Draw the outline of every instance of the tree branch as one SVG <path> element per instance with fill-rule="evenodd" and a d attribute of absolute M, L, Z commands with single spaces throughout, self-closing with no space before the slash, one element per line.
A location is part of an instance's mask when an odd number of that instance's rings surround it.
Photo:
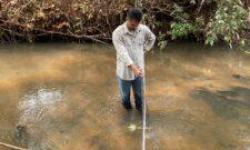
<path fill-rule="evenodd" d="M 109 44 L 105 42 L 97 39 L 90 35 L 78 35 L 71 33 L 66 33 L 57 31 L 53 31 L 42 29 L 37 28 L 33 28 L 31 29 L 27 29 L 30 30 L 30 32 L 34 31 L 42 33 L 44 33 L 39 35 L 48 34 L 54 34 L 64 36 L 70 37 L 78 39 L 83 39 L 90 40 L 103 44 L 107 45 Z M 5 24 L 19 27 L 26 29 L 28 28 L 26 26 L 16 23 L 8 21 L 7 21 L 0 19 L 1 22 Z M 21 34 L 19 33 L 13 33 L 17 35 L 17 36 L 21 36 Z M 6 29 L 4 30 L 11 32 L 12 32 L 12 30 Z M 3 29 L 3 26 L 2 27 Z"/>

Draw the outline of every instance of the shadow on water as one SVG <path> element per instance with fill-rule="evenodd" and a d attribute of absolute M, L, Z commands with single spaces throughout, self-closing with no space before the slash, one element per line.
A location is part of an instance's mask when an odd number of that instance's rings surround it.
<path fill-rule="evenodd" d="M 219 126 L 216 128 L 225 128 L 224 132 L 219 134 L 224 135 L 224 139 L 220 139 L 220 144 L 223 149 L 244 149 L 249 150 L 250 136 L 250 89 L 243 87 L 233 87 L 227 90 L 223 90 L 211 91 L 207 89 L 198 89 L 192 92 L 192 96 L 194 99 L 201 100 L 205 102 L 210 106 L 211 110 L 225 122 L 228 123 L 223 126 Z M 220 136 L 217 131 L 215 135 Z M 227 143 L 231 140 L 231 144 Z"/>
<path fill-rule="evenodd" d="M 239 87 L 235 87 L 225 91 L 218 91 L 214 92 L 207 90 L 203 89 L 197 90 L 193 93 L 195 97 L 205 101 L 217 115 L 222 117 L 226 119 L 231 119 L 236 120 L 242 123 L 248 124 L 250 128 L 250 89 L 248 88 Z"/>

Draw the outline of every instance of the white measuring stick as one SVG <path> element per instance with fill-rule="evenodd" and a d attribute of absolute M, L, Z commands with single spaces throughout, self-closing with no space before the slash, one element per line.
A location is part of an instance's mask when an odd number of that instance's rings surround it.
<path fill-rule="evenodd" d="M 142 150 L 146 150 L 146 132 L 147 126 L 146 122 L 147 124 L 146 115 L 147 107 L 145 95 L 146 91 L 146 79 L 144 78 L 146 78 L 145 74 L 146 76 L 145 61 L 145 52 L 144 55 L 144 74 L 142 87 L 143 93 L 142 92 L 143 100 L 143 109 L 141 110 L 143 110 L 142 114 L 143 112 L 142 117 Z"/>
<path fill-rule="evenodd" d="M 146 76 L 144 75 L 146 75 L 145 71 L 146 73 L 145 69 L 146 71 L 145 66 L 145 52 L 144 54 L 144 73 L 143 82 L 142 87 L 143 85 L 142 89 L 143 93 L 142 91 L 143 102 L 143 106 L 141 107 L 143 107 L 142 111 L 143 109 L 142 120 L 142 125 L 143 123 L 142 128 L 142 150 L 146 150 L 146 132 L 147 126 L 146 122 L 147 124 L 146 117 L 146 111 L 147 107 L 145 95 L 146 89 L 146 79 L 145 81 Z M 142 7 L 142 3 L 141 0 L 136 0 L 135 2 L 135 6 L 140 8 Z"/>

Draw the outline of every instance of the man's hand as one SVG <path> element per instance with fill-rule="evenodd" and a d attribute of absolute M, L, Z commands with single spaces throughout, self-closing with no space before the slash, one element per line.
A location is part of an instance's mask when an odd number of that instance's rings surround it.
<path fill-rule="evenodd" d="M 139 67 L 139 66 L 132 64 L 130 65 L 129 66 L 129 67 L 133 72 L 136 77 L 143 77 L 143 72 L 142 68 Z"/>

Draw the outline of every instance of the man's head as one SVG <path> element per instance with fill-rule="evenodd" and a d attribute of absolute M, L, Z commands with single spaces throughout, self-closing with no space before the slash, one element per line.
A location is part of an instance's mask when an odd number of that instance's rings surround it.
<path fill-rule="evenodd" d="M 142 13 L 140 9 L 136 8 L 133 8 L 129 10 L 127 17 L 127 25 L 129 30 L 135 30 L 138 26 L 142 19 L 143 14 Z"/>

